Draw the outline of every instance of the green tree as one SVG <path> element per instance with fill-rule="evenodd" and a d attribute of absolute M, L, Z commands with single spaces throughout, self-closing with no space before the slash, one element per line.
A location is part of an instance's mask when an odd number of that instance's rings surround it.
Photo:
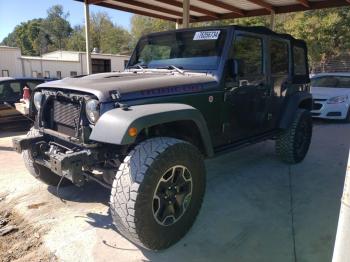
<path fill-rule="evenodd" d="M 14 31 L 9 34 L 3 41 L 2 44 L 21 48 L 22 54 L 27 55 L 39 55 L 47 50 L 48 46 L 50 42 L 48 38 L 48 34 L 44 31 L 42 26 L 43 22 L 43 19 L 33 19 L 26 22 L 24 22 L 19 25 L 15 27 Z"/>
<path fill-rule="evenodd" d="M 84 30 L 82 26 L 75 26 L 72 33 L 69 38 L 67 42 L 66 48 L 69 50 L 80 51 L 85 51 L 85 35 Z"/>
<path fill-rule="evenodd" d="M 139 38 L 144 35 L 153 32 L 157 32 L 176 29 L 175 28 L 175 24 L 174 22 L 143 16 L 137 15 L 133 15 L 131 19 L 131 30 L 132 40 L 131 45 L 133 48 L 136 44 Z"/>
<path fill-rule="evenodd" d="M 65 48 L 67 39 L 70 35 L 72 31 L 72 29 L 68 20 L 66 19 L 69 17 L 69 13 L 64 13 L 63 8 L 63 6 L 59 5 L 55 5 L 48 9 L 47 13 L 47 17 L 44 21 L 43 26 L 46 32 L 48 32 L 51 41 L 53 45 L 56 49 L 63 49 Z"/>
<path fill-rule="evenodd" d="M 108 53 L 118 53 L 122 52 L 126 53 L 130 52 L 129 42 L 131 38 L 129 32 L 123 28 L 113 23 L 111 19 L 106 12 L 99 12 L 97 13 L 92 13 L 91 18 L 90 24 L 90 28 L 91 32 L 90 31 L 91 38 L 92 48 L 98 48 L 101 52 Z"/>
<path fill-rule="evenodd" d="M 281 30 L 291 34 L 295 37 L 303 39 L 307 42 L 309 51 L 309 56 L 312 63 L 317 63 L 322 62 L 327 59 L 338 55 L 350 48 L 350 7 L 346 8 L 340 8 L 311 11 L 296 13 L 295 15 L 291 15 L 282 26 Z"/>

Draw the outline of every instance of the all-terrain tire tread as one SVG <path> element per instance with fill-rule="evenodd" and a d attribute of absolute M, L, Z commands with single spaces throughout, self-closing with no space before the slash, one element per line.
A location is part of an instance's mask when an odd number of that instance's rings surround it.
<path fill-rule="evenodd" d="M 186 143 L 186 142 L 173 138 L 167 138 L 160 137 L 147 140 L 139 144 L 125 157 L 124 161 L 120 166 L 113 183 L 110 201 L 112 216 L 114 220 L 114 223 L 118 230 L 127 238 L 138 245 L 145 247 L 139 238 L 136 232 L 135 221 L 135 205 L 139 186 L 140 186 L 148 169 L 156 158 L 169 147 L 177 143 Z M 132 167 L 133 172 L 130 172 L 130 167 Z"/>
<path fill-rule="evenodd" d="M 296 132 L 301 118 L 307 111 L 303 109 L 298 109 L 297 114 L 290 127 L 281 134 L 279 136 L 277 140 L 276 139 L 276 143 L 275 150 L 276 148 L 276 153 L 280 158 L 283 161 L 290 164 L 294 164 L 299 162 L 296 158 L 295 154 L 294 143 Z"/>

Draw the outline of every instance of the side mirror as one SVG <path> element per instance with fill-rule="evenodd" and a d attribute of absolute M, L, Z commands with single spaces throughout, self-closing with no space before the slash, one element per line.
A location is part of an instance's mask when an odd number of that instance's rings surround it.
<path fill-rule="evenodd" d="M 233 78 L 239 77 L 244 75 L 245 70 L 244 61 L 241 59 L 233 59 L 232 62 L 232 72 Z"/>

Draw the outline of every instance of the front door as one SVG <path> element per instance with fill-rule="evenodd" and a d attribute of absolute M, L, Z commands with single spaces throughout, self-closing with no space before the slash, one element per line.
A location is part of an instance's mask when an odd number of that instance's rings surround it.
<path fill-rule="evenodd" d="M 227 80 L 225 98 L 229 112 L 227 115 L 230 129 L 230 140 L 231 142 L 250 137 L 268 130 L 269 112 L 268 103 L 271 96 L 271 90 L 270 86 L 267 82 L 264 46 L 265 48 L 265 39 L 261 36 L 254 34 L 237 32 L 233 42 L 232 50 L 236 68 L 236 73 L 231 82 Z"/>

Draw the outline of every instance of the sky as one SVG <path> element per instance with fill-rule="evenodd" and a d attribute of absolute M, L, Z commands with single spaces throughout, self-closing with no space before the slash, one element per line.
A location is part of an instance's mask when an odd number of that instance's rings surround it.
<path fill-rule="evenodd" d="M 59 4 L 63 6 L 65 12 L 69 12 L 69 16 L 68 19 L 72 27 L 73 27 L 84 22 L 84 10 L 83 3 L 72 0 L 4 0 L 0 0 L 0 43 L 15 27 L 15 26 L 25 21 L 36 18 L 44 18 L 47 14 L 47 9 L 54 5 Z M 90 13 L 92 12 L 103 11 L 108 13 L 112 20 L 119 25 L 129 30 L 130 28 L 130 19 L 132 14 L 116 10 L 90 5 Z"/>

